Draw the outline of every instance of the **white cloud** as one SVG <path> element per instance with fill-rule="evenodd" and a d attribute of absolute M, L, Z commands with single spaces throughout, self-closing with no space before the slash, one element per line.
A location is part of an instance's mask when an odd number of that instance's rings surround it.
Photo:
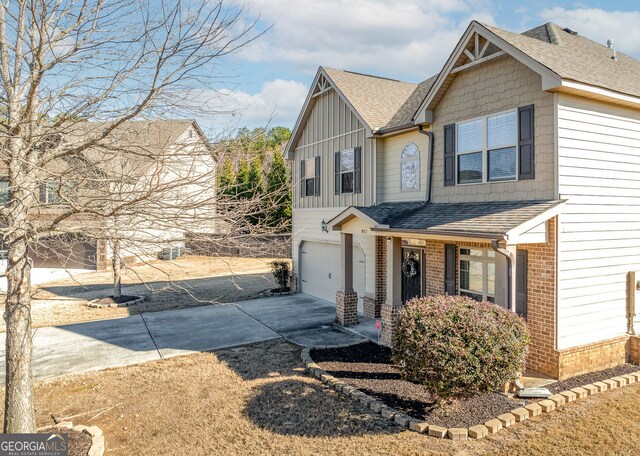
<path fill-rule="evenodd" d="M 417 2 L 413 0 L 397 0 L 393 2 L 382 0 L 326 0 L 319 2 L 310 2 L 295 0 L 269 0 L 264 4 L 255 4 L 252 9 L 261 13 L 263 22 L 273 24 L 273 28 L 266 35 L 244 50 L 241 57 L 252 62 L 282 62 L 295 70 L 308 74 L 313 74 L 319 65 L 360 71 L 418 81 L 423 80 L 439 71 L 462 33 L 472 18 L 490 23 L 494 22 L 487 3 L 483 0 L 430 0 Z"/>
<path fill-rule="evenodd" d="M 191 98 L 197 98 L 200 105 L 205 105 L 203 110 L 212 114 L 206 119 L 201 119 L 205 126 L 219 132 L 245 126 L 253 127 L 260 126 L 266 126 L 266 124 L 292 126 L 297 118 L 309 88 L 304 83 L 288 80 L 277 79 L 264 82 L 260 91 L 255 94 L 250 94 L 244 91 L 225 89 L 216 92 L 210 91 L 201 91 L 191 94 Z"/>
<path fill-rule="evenodd" d="M 571 28 L 581 35 L 605 45 L 608 39 L 612 39 L 617 50 L 637 58 L 640 57 L 640 29 L 638 25 L 640 21 L 640 11 L 608 11 L 596 8 L 565 9 L 560 7 L 543 10 L 539 16 L 545 21 L 550 21 L 562 26 Z"/>

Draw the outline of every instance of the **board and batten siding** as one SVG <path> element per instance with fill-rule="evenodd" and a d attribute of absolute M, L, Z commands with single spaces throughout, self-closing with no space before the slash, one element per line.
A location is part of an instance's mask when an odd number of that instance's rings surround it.
<path fill-rule="evenodd" d="M 559 95 L 557 107 L 558 129 L 558 185 L 560 198 L 568 200 L 560 217 L 558 256 L 558 349 L 564 349 L 624 335 L 627 329 L 626 308 L 627 272 L 640 269 L 640 112 L 568 95 Z"/>
<path fill-rule="evenodd" d="M 414 130 L 414 131 L 378 140 L 377 149 L 377 202 L 414 201 L 426 199 L 428 172 L 428 155 L 429 141 L 427 136 Z M 401 155 L 404 148 L 410 143 L 414 143 L 419 148 L 420 184 L 418 190 L 401 190 Z"/>
<path fill-rule="evenodd" d="M 366 138 L 366 130 L 364 126 L 335 90 L 330 90 L 316 97 L 314 105 L 309 116 L 304 125 L 300 138 L 295 146 L 293 165 L 293 190 L 292 195 L 294 208 L 345 207 L 351 206 L 372 205 L 375 200 L 375 139 Z M 335 152 L 360 146 L 362 150 L 362 192 L 357 194 L 334 195 L 334 156 Z M 319 196 L 300 197 L 300 160 L 321 156 L 321 168 L 320 177 L 321 187 Z"/>
<path fill-rule="evenodd" d="M 323 232 L 321 226 L 323 221 L 328 221 L 343 211 L 347 207 L 337 207 L 333 208 L 314 208 L 306 209 L 298 208 L 293 211 L 292 259 L 295 271 L 298 273 L 300 249 L 302 242 L 316 242 L 340 245 L 340 232 L 336 231 Z M 375 250 L 376 236 L 354 234 L 353 239 L 354 247 L 359 247 L 365 255 L 365 287 L 367 294 L 373 297 L 375 293 Z M 335 258 L 335 265 L 336 271 L 341 271 L 340 258 Z"/>

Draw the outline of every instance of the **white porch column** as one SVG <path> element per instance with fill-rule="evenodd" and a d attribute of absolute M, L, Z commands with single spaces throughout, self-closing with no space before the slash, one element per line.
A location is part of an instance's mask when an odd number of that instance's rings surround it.
<path fill-rule="evenodd" d="M 401 274 L 402 250 L 401 238 L 397 237 L 392 237 L 387 239 L 386 264 L 386 302 L 382 305 L 381 312 L 382 325 L 381 344 L 392 347 L 394 338 L 396 324 L 402 307 L 402 281 Z"/>
<path fill-rule="evenodd" d="M 348 326 L 357 324 L 358 320 L 357 315 L 357 308 L 358 296 L 353 287 L 353 234 L 341 232 L 341 270 L 342 274 L 341 289 L 337 292 L 336 299 L 336 318 L 339 324 L 343 326 Z"/>
<path fill-rule="evenodd" d="M 342 277 L 341 290 L 345 292 L 353 292 L 353 234 L 341 232 L 341 267 Z"/>
<path fill-rule="evenodd" d="M 398 306 L 402 305 L 401 276 L 401 265 L 402 261 L 401 242 L 401 238 L 397 237 L 392 237 L 387 239 L 387 266 L 386 270 L 387 276 L 387 295 L 386 304 L 390 306 Z"/>
<path fill-rule="evenodd" d="M 516 270 L 517 266 L 516 255 L 517 245 L 507 245 L 500 248 L 501 252 L 496 252 L 495 261 L 495 303 L 500 306 L 515 312 L 516 298 Z M 505 254 L 508 254 L 509 260 Z M 511 268 L 508 267 L 511 262 Z"/>

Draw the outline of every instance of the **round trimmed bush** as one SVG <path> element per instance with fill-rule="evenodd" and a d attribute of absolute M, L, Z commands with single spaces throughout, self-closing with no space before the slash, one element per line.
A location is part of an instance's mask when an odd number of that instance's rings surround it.
<path fill-rule="evenodd" d="M 524 369 L 530 336 L 524 320 L 516 314 L 489 302 L 479 302 L 463 296 L 432 296 L 412 299 L 401 310 L 394 337 L 393 360 L 399 367 L 403 379 L 424 385 L 438 401 L 469 397 L 481 392 L 491 391 L 503 385 Z"/>

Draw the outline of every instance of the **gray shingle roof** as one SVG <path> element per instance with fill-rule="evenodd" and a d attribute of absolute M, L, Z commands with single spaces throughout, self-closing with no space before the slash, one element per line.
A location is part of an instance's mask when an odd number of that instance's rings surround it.
<path fill-rule="evenodd" d="M 337 87 L 349 101 L 372 130 L 377 130 L 387 125 L 419 86 L 417 84 L 341 70 L 322 67 Z"/>
<path fill-rule="evenodd" d="M 617 52 L 618 61 L 611 60 L 612 52 L 604 43 L 598 43 L 577 34 L 573 34 L 553 23 L 548 23 L 520 34 L 511 32 L 485 24 L 481 25 L 513 46 L 517 48 L 564 79 L 570 80 L 604 88 L 635 96 L 640 96 L 640 61 L 634 59 L 619 52 Z"/>
<path fill-rule="evenodd" d="M 563 200 L 537 200 L 529 201 L 471 203 L 426 204 L 419 202 L 385 203 L 376 206 L 362 207 L 355 208 L 372 219 L 378 224 L 388 226 L 390 230 L 402 231 L 441 232 L 448 232 L 452 234 L 474 233 L 480 235 L 491 235 L 502 236 L 526 222 L 561 204 Z"/>

